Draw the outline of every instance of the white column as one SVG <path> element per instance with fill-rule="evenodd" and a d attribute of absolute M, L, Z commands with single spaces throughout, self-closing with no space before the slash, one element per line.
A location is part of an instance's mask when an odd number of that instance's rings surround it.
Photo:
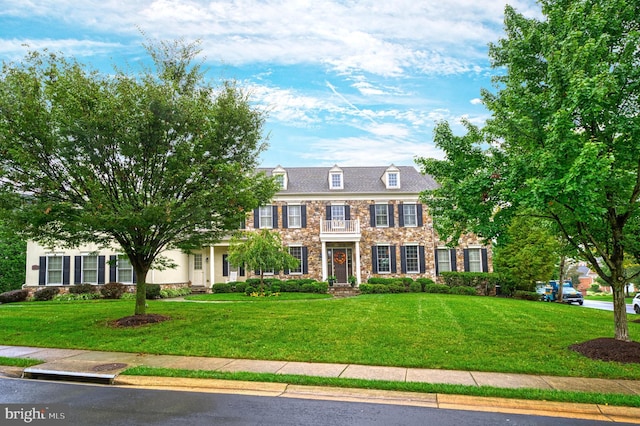
<path fill-rule="evenodd" d="M 214 283 L 215 274 L 214 261 L 214 248 L 212 244 L 209 249 L 209 287 L 211 288 Z"/>
<path fill-rule="evenodd" d="M 361 281 L 361 272 L 360 251 L 360 246 L 359 241 L 356 241 L 355 246 L 356 268 L 356 272 L 357 284 L 360 285 Z"/>
<path fill-rule="evenodd" d="M 321 255 L 322 261 L 322 281 L 326 281 L 328 276 L 327 266 L 326 249 L 326 242 L 322 241 L 322 257 Z"/>

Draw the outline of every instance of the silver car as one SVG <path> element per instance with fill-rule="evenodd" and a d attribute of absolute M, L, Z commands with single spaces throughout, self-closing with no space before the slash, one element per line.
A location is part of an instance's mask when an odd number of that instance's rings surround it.
<path fill-rule="evenodd" d="M 637 293 L 632 302 L 632 305 L 634 310 L 636 314 L 640 314 L 640 293 Z"/>

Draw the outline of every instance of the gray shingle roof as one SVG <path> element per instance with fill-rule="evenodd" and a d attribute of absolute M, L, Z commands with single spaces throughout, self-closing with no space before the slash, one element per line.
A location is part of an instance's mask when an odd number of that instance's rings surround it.
<path fill-rule="evenodd" d="M 439 186 L 430 175 L 423 175 L 411 166 L 395 166 L 400 172 L 400 189 L 387 189 L 383 180 L 384 173 L 390 166 L 373 166 L 371 167 L 339 167 L 343 172 L 344 189 L 329 189 L 328 178 L 331 167 L 302 167 L 284 168 L 288 178 L 288 188 L 278 192 L 282 194 L 354 193 L 418 193 L 425 190 L 435 189 Z M 263 171 L 270 176 L 275 168 L 260 168 L 259 171 Z"/>

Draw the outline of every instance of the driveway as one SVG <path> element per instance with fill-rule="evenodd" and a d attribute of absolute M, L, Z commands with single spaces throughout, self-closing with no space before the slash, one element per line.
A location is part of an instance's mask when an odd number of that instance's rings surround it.
<path fill-rule="evenodd" d="M 604 310 L 613 311 L 613 302 L 600 301 L 590 300 L 585 299 L 584 302 L 583 307 Z M 626 310 L 628 314 L 635 314 L 633 307 L 630 303 L 626 305 Z"/>

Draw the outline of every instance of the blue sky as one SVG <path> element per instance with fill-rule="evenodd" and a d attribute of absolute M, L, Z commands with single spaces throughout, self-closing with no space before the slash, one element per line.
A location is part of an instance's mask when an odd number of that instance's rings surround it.
<path fill-rule="evenodd" d="M 256 107 L 269 111 L 265 130 L 269 135 L 269 148 L 262 156 L 262 166 L 311 166 L 414 165 L 415 156 L 442 158 L 442 153 L 433 145 L 433 127 L 438 120 L 448 120 L 457 133 L 463 133 L 458 121 L 463 117 L 481 126 L 489 114 L 479 100 L 481 88 L 491 89 L 491 70 L 487 56 L 487 44 L 503 37 L 503 13 L 506 2 L 527 16 L 540 16 L 539 6 L 532 0 L 288 0 L 246 0 L 224 1 L 186 0 L 1 0 L 0 5 L 0 60 L 20 60 L 28 49 L 47 49 L 75 56 L 79 61 L 105 72 L 111 70 L 113 64 L 134 64 L 144 58 L 145 37 L 156 40 L 202 40 L 203 55 L 210 80 L 234 79 L 248 92 Z"/>

